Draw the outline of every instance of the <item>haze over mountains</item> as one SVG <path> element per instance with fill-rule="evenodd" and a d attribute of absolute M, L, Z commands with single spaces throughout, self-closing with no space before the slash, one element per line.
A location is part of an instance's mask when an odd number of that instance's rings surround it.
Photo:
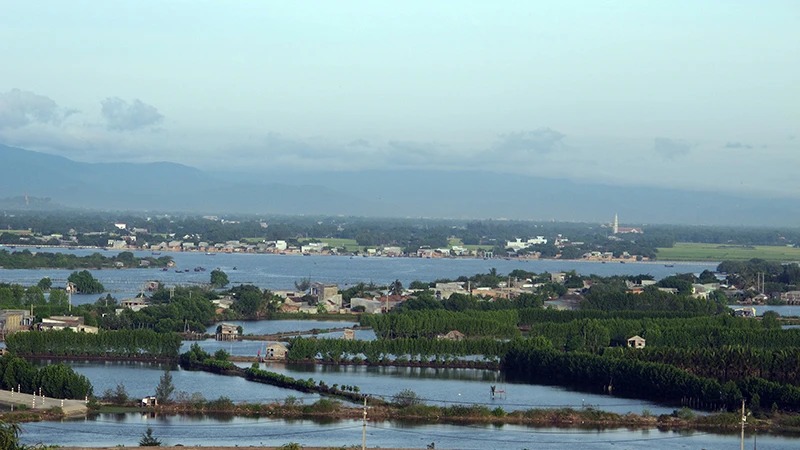
<path fill-rule="evenodd" d="M 354 172 L 298 171 L 279 171 L 255 174 L 205 172 L 189 166 L 167 162 L 140 164 L 122 162 L 84 163 L 53 155 L 0 145 L 0 198 L 27 196 L 51 198 L 50 207 L 202 213 L 236 213 L 379 216 L 387 217 L 493 218 L 609 222 L 616 212 L 624 222 L 750 225 L 795 225 L 800 217 L 798 199 L 751 197 L 673 189 L 609 185 L 478 171 L 455 171 L 391 170 Z M 0 207 L 9 208 L 18 203 L 6 201 Z"/>

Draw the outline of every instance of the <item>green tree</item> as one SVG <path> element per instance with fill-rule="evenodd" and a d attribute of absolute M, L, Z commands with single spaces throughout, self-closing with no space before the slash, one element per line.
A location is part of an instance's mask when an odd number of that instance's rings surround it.
<path fill-rule="evenodd" d="M 395 281 L 390 284 L 389 288 L 390 294 L 395 295 L 401 295 L 403 291 L 403 286 L 402 282 L 398 279 L 395 280 Z"/>
<path fill-rule="evenodd" d="M 54 289 L 56 290 L 51 290 L 49 295 L 48 302 L 52 305 L 63 306 L 67 305 L 69 301 L 69 297 L 65 290 L 59 289 Z"/>
<path fill-rule="evenodd" d="M 168 368 L 161 377 L 158 385 L 156 388 L 156 398 L 159 403 L 167 403 L 175 389 L 171 373 Z"/>
<path fill-rule="evenodd" d="M 215 268 L 210 274 L 210 282 L 213 287 L 217 288 L 221 288 L 229 284 L 229 280 L 227 274 L 221 270 Z"/>
<path fill-rule="evenodd" d="M 19 445 L 19 440 L 20 426 L 16 423 L 0 422 L 0 448 L 11 450 L 22 449 Z"/>
<path fill-rule="evenodd" d="M 152 428 L 148 427 L 139 442 L 139 446 L 161 446 L 161 441 L 154 437 Z"/>
<path fill-rule="evenodd" d="M 401 407 L 405 407 L 412 406 L 419 404 L 421 401 L 417 393 L 409 389 L 404 389 L 394 395 L 392 398 L 393 403 Z"/>
<path fill-rule="evenodd" d="M 52 282 L 50 278 L 48 277 L 43 277 L 37 284 L 37 286 L 43 291 L 48 291 L 50 290 L 52 286 Z"/>
<path fill-rule="evenodd" d="M 68 281 L 75 284 L 78 292 L 85 294 L 95 294 L 105 292 L 105 287 L 96 279 L 92 275 L 88 270 L 84 270 L 79 272 L 74 272 L 68 277 Z"/>
<path fill-rule="evenodd" d="M 311 284 L 311 280 L 308 278 L 304 278 L 302 279 L 294 282 L 295 287 L 298 291 L 303 292 L 307 291 L 310 288 Z"/>

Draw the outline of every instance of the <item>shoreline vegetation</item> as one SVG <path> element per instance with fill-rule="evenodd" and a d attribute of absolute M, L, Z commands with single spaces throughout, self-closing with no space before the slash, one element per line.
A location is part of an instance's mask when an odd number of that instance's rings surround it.
<path fill-rule="evenodd" d="M 4 246 L 0 251 L 0 268 L 9 270 L 20 269 L 41 269 L 45 268 L 73 270 L 80 269 L 91 269 L 95 270 L 110 269 L 137 268 L 141 269 L 152 268 L 165 268 L 175 263 L 171 256 L 156 256 L 137 257 L 130 251 L 122 251 L 112 256 L 107 256 L 97 252 L 89 255 L 81 256 L 65 253 L 41 251 L 41 247 L 36 247 L 37 251 L 32 251 L 28 248 L 18 250 Z"/>
<path fill-rule="evenodd" d="M 544 255 L 528 253 L 513 255 L 462 255 L 434 256 L 433 259 L 514 259 L 524 261 L 534 260 L 557 261 L 574 261 L 620 263 L 634 262 L 645 264 L 696 263 L 718 263 L 722 261 L 744 261 L 752 259 L 762 259 L 766 261 L 800 261 L 800 248 L 775 245 L 746 245 L 697 242 L 676 242 L 670 247 L 655 247 L 656 255 L 652 257 L 636 258 L 635 254 L 628 257 L 584 256 L 569 257 Z M 42 244 L 0 244 L 0 251 L 19 254 L 27 250 L 32 254 L 46 254 L 48 249 L 68 249 L 97 250 L 99 255 L 115 263 L 116 257 L 108 257 L 99 252 L 126 253 L 150 251 L 155 255 L 135 258 L 137 262 L 148 261 L 146 265 L 127 264 L 123 267 L 116 267 L 112 265 L 71 265 L 62 267 L 72 269 L 83 268 L 99 270 L 117 268 L 164 268 L 172 259 L 171 254 L 190 253 L 211 255 L 222 254 L 252 254 L 253 252 L 235 252 L 211 248 L 207 249 L 192 248 L 178 250 L 172 249 L 137 247 L 114 248 L 86 245 L 52 245 Z M 416 254 L 368 255 L 358 255 L 373 258 L 400 258 L 427 259 Z M 306 256 L 310 254 L 297 251 L 283 252 L 255 252 L 261 254 L 271 254 L 285 256 Z M 314 256 L 333 256 L 350 257 L 358 253 L 314 252 Z M 5 267 L 0 263 L 0 268 L 61 268 L 62 266 L 21 267 Z M 77 258 L 88 258 L 92 255 Z"/>
<path fill-rule="evenodd" d="M 368 422 L 396 421 L 411 425 L 433 424 L 464 425 L 482 424 L 577 429 L 607 430 L 624 428 L 637 430 L 654 429 L 665 431 L 704 431 L 725 434 L 737 433 L 741 428 L 741 415 L 735 412 L 718 412 L 700 416 L 687 408 L 676 409 L 670 414 L 653 415 L 644 409 L 641 413 L 629 412 L 624 414 L 602 411 L 589 406 L 581 408 L 532 409 L 516 411 L 505 411 L 501 407 L 493 408 L 481 405 L 461 405 L 439 406 L 414 403 L 405 405 L 395 402 L 380 402 L 373 399 L 367 402 L 369 409 Z M 363 419 L 363 406 L 349 406 L 337 400 L 323 398 L 309 404 L 290 396 L 281 402 L 259 403 L 235 403 L 224 397 L 215 400 L 197 399 L 148 407 L 135 406 L 131 403 L 121 405 L 106 403 L 90 403 L 92 415 L 107 413 L 143 413 L 167 416 L 220 417 L 227 418 L 234 417 L 338 421 Z M 749 417 L 746 423 L 746 430 L 764 432 L 784 436 L 800 436 L 800 417 L 794 415 L 774 414 L 770 416 Z M 18 423 L 60 420 L 64 417 L 59 408 L 47 410 L 20 410 L 0 413 L 0 420 L 9 423 Z"/>
<path fill-rule="evenodd" d="M 571 258 L 538 256 L 531 254 L 522 254 L 514 256 L 500 255 L 490 256 L 456 255 L 428 258 L 412 254 L 408 255 L 360 255 L 371 258 L 399 258 L 422 259 L 474 259 L 505 260 L 514 259 L 524 261 L 534 260 L 557 261 L 576 261 L 622 263 L 633 262 L 645 264 L 660 264 L 673 262 L 692 263 L 720 262 L 724 259 L 700 259 L 696 260 L 680 259 L 668 259 L 646 258 L 638 260 L 634 257 L 625 258 L 617 257 L 607 258 L 599 257 L 585 258 L 581 257 Z M 212 249 L 208 250 L 188 249 L 183 250 L 142 248 L 138 247 L 117 249 L 98 246 L 68 245 L 52 245 L 0 244 L 0 252 L 11 250 L 12 254 L 26 250 L 37 249 L 36 253 L 48 253 L 47 249 L 94 250 L 105 252 L 146 252 L 150 251 L 163 255 L 157 258 L 145 257 L 139 257 L 139 259 L 148 260 L 171 258 L 168 254 L 180 254 L 184 253 L 214 255 L 219 254 L 255 254 L 246 252 L 229 252 Z M 257 254 L 289 256 L 309 256 L 301 252 L 262 252 Z M 313 256 L 352 257 L 349 253 L 340 253 L 318 252 Z M 120 267 L 123 269 L 162 268 L 166 265 L 152 265 L 147 267 L 141 266 L 130 266 Z M 109 266 L 102 267 L 80 266 L 71 266 L 63 268 L 86 268 L 98 270 L 116 268 Z M 60 267 L 43 266 L 41 267 L 23 267 L 26 268 L 62 268 Z M 0 263 L 0 268 L 13 269 L 16 267 L 3 267 Z"/>

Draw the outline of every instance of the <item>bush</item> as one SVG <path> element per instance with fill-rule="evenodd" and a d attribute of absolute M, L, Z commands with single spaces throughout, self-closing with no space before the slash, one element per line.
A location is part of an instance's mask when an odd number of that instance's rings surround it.
<path fill-rule="evenodd" d="M 403 408 L 416 405 L 421 403 L 419 396 L 413 391 L 409 389 L 405 389 L 395 394 L 392 398 L 392 402 L 396 404 L 399 407 Z"/>
<path fill-rule="evenodd" d="M 323 398 L 311 405 L 311 411 L 319 413 L 330 413 L 335 411 L 340 407 L 340 402 L 328 399 Z"/>

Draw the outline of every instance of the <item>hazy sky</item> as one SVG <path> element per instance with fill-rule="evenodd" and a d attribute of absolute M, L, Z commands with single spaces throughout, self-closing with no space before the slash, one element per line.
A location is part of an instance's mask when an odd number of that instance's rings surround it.
<path fill-rule="evenodd" d="M 175 161 L 202 168 L 376 170 L 388 168 L 485 169 L 622 184 L 645 184 L 800 196 L 800 1 L 475 1 L 107 1 L 4 1 L 0 12 L 0 143 L 59 154 L 83 161 Z"/>

